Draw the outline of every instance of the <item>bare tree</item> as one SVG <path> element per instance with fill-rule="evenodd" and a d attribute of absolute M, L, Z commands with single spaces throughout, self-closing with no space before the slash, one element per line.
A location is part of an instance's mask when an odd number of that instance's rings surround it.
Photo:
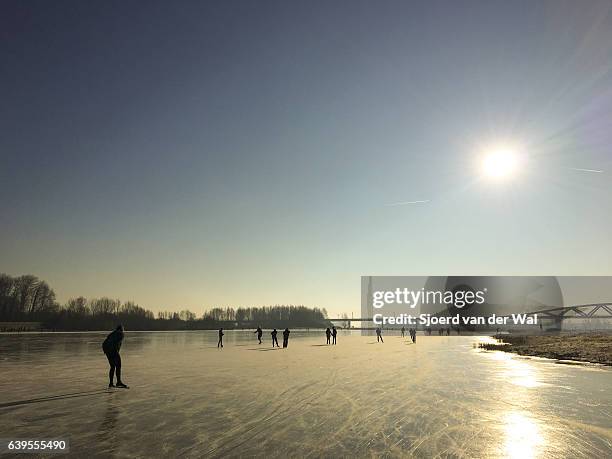
<path fill-rule="evenodd" d="M 89 315 L 91 312 L 87 304 L 87 299 L 81 296 L 80 297 L 74 298 L 69 299 L 66 305 L 66 310 L 71 313 L 77 315 Z"/>

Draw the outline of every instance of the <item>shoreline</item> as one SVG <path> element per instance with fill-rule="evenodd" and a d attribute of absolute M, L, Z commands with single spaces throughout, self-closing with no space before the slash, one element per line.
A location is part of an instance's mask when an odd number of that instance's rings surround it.
<path fill-rule="evenodd" d="M 479 348 L 487 350 L 495 350 L 513 353 L 524 356 L 540 357 L 557 360 L 584 362 L 612 366 L 612 334 L 601 333 L 538 335 L 496 335 L 492 336 L 498 343 L 480 343 Z"/>

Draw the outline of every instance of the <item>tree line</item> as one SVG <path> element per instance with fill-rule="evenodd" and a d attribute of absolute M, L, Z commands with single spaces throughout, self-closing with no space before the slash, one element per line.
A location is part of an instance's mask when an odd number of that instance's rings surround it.
<path fill-rule="evenodd" d="M 71 298 L 64 304 L 58 304 L 54 290 L 46 282 L 32 275 L 12 276 L 0 272 L 0 322 L 39 322 L 44 329 L 61 331 L 98 330 L 113 329 L 119 322 L 130 330 L 187 330 L 227 328 L 248 328 L 260 326 L 264 328 L 280 327 L 309 328 L 319 328 L 329 326 L 326 309 L 310 308 L 304 306 L 284 305 L 253 307 L 224 308 L 216 307 L 207 311 L 200 317 L 187 309 L 179 312 L 161 311 L 156 314 L 130 301 L 125 302 L 107 297 L 88 299 L 83 297 Z"/>

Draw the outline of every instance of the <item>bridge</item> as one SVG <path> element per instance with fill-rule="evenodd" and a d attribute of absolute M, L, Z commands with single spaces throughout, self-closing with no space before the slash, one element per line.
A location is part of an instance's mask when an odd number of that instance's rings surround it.
<path fill-rule="evenodd" d="M 559 307 L 529 312 L 515 313 L 530 316 L 538 315 L 541 318 L 552 319 L 559 323 L 564 319 L 612 319 L 612 302 L 604 303 L 577 305 L 563 307 Z M 337 322 L 348 323 L 348 328 L 351 328 L 351 322 L 373 322 L 373 318 L 351 318 L 328 319 L 332 322 Z M 442 315 L 448 311 L 442 311 L 434 315 Z M 501 316 L 504 317 L 511 317 L 509 316 Z"/>
<path fill-rule="evenodd" d="M 608 319 L 612 318 L 612 303 L 599 303 L 597 304 L 589 304 L 564 307 L 558 307 L 544 310 L 522 313 L 528 316 L 538 315 L 546 318 L 557 319 Z"/>

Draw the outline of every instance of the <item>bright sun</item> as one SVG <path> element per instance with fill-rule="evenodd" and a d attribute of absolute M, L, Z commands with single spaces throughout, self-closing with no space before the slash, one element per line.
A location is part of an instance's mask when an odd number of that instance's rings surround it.
<path fill-rule="evenodd" d="M 491 149 L 485 153 L 482 164 L 482 170 L 485 176 L 494 179 L 503 179 L 513 176 L 517 171 L 519 164 L 519 156 L 515 149 L 508 147 L 497 147 Z"/>

